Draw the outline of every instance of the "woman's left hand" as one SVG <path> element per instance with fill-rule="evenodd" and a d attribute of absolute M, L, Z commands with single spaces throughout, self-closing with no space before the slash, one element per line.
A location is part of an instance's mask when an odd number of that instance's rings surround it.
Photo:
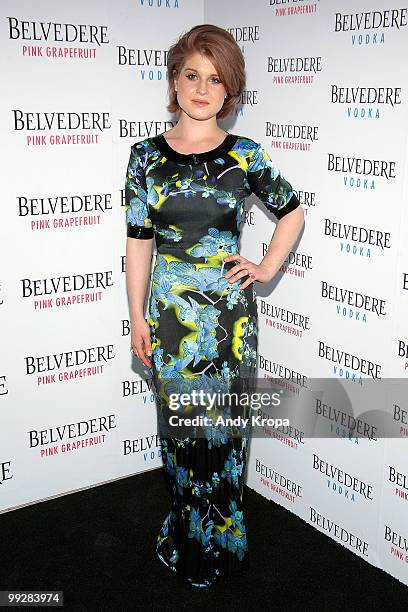
<path fill-rule="evenodd" d="M 239 254 L 234 254 L 225 257 L 223 261 L 235 261 L 239 262 L 224 274 L 225 278 L 228 278 L 230 283 L 232 283 L 243 277 L 248 275 L 248 278 L 238 287 L 242 290 L 256 280 L 263 283 L 268 282 L 273 278 L 273 276 L 270 271 L 260 264 L 255 264 Z"/>

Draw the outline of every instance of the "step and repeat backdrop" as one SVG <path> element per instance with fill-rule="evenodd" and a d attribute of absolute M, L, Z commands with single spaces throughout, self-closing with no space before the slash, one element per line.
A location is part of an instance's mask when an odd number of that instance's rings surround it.
<path fill-rule="evenodd" d="M 408 313 L 407 98 L 408 8 L 387 0 L 354 2 L 261 0 L 257 2 L 174 1 L 68 2 L 5 0 L 0 7 L 1 22 L 3 194 L 0 230 L 1 267 L 0 278 L 1 339 L 0 374 L 0 511 L 6 511 L 161 466 L 152 376 L 130 353 L 129 316 L 125 280 L 124 182 L 131 144 L 171 128 L 176 119 L 167 113 L 166 51 L 181 33 L 200 23 L 213 23 L 230 31 L 242 49 L 247 65 L 247 86 L 235 116 L 221 122 L 223 129 L 261 141 L 284 177 L 290 181 L 305 211 L 305 229 L 271 284 L 256 284 L 259 318 L 259 379 L 273 383 L 282 393 L 289 422 L 275 427 L 266 420 L 251 441 L 247 475 L 248 486 L 294 513 L 360 557 L 408 584 L 408 393 Z M 251 195 L 243 222 L 241 253 L 258 264 L 269 245 L 277 220 Z M 271 538 L 279 537 L 279 526 L 267 523 Z"/>

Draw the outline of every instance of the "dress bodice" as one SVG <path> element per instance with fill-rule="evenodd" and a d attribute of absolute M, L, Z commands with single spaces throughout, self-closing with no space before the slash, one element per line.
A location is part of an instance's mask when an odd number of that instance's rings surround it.
<path fill-rule="evenodd" d="M 209 258 L 222 258 L 229 254 L 237 253 L 240 228 L 246 199 L 252 192 L 256 193 L 265 206 L 280 218 L 298 206 L 299 202 L 289 182 L 285 180 L 262 146 L 250 138 L 228 133 L 223 142 L 212 150 L 200 153 L 183 154 L 174 150 L 167 142 L 163 134 L 147 138 L 132 146 L 126 181 L 126 197 L 128 236 L 138 238 L 155 238 L 158 253 L 182 253 L 184 260 L 197 263 L 207 262 Z"/>

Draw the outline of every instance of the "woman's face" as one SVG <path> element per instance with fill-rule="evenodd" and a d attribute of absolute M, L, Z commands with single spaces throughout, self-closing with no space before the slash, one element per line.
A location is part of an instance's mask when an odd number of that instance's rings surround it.
<path fill-rule="evenodd" d="M 218 75 L 214 66 L 206 57 L 198 53 L 195 53 L 188 57 L 178 76 L 174 75 L 178 103 L 182 110 L 192 118 L 204 120 L 216 115 L 223 106 L 226 90 Z M 202 104 L 195 102 L 200 100 Z"/>

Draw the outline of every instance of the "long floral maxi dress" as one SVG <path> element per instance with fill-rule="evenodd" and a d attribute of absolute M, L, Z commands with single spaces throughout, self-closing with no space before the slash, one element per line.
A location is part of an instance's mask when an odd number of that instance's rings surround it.
<path fill-rule="evenodd" d="M 157 250 L 149 299 L 149 322 L 152 346 L 152 370 L 158 410 L 158 431 L 161 441 L 164 470 L 171 497 L 171 507 L 157 536 L 156 552 L 162 562 L 197 587 L 210 587 L 219 577 L 242 572 L 250 566 L 243 499 L 243 489 L 249 441 L 249 426 L 232 425 L 228 417 L 250 418 L 249 408 L 214 404 L 211 408 L 201 395 L 201 413 L 193 403 L 175 410 L 170 401 L 174 394 L 200 392 L 209 394 L 250 392 L 255 376 L 257 361 L 257 315 L 256 296 L 252 284 L 241 290 L 240 285 L 247 277 L 231 282 L 223 275 L 237 263 L 222 261 L 228 255 L 237 253 L 245 199 L 253 192 L 278 220 L 299 206 L 299 200 L 261 145 L 249 138 L 228 133 L 221 145 L 204 153 L 184 154 L 174 151 L 162 133 L 135 143 L 132 147 L 126 176 L 125 201 L 127 236 L 134 239 L 155 239 Z M 207 421 L 189 428 L 170 426 L 170 416 L 207 416 Z"/>

